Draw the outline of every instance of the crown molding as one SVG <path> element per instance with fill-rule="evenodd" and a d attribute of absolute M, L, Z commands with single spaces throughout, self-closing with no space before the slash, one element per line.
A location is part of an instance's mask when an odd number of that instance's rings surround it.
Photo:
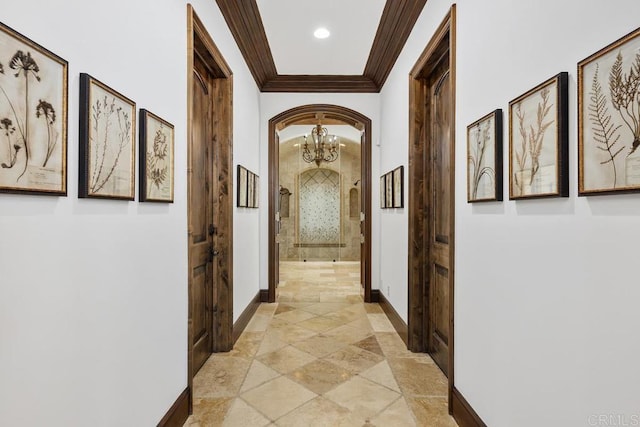
<path fill-rule="evenodd" d="M 380 21 L 364 71 L 363 75 L 279 75 L 277 71 L 256 0 L 216 0 L 219 7 L 259 89 L 263 92 L 311 92 L 374 93 L 380 91 L 404 46 L 427 0 L 387 0 Z"/>

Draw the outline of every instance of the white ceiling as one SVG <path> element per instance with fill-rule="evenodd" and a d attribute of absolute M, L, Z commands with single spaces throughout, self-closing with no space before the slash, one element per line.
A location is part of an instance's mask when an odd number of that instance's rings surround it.
<path fill-rule="evenodd" d="M 386 0 L 256 0 L 278 73 L 284 75 L 292 74 L 313 75 L 361 75 L 364 70 Z M 332 33 L 329 38 L 320 40 L 313 37 L 313 33 L 320 25 L 325 27 Z"/>

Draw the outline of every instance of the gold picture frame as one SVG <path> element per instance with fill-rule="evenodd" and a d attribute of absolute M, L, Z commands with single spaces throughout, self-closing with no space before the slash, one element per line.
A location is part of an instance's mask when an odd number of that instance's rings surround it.
<path fill-rule="evenodd" d="M 66 196 L 67 192 L 67 126 L 68 92 L 68 62 L 35 42 L 0 22 L 0 192 L 41 194 Z"/>
<path fill-rule="evenodd" d="M 635 192 L 640 191 L 640 110 L 638 103 L 640 96 L 640 27 L 625 36 L 615 41 L 578 63 L 578 196 Z"/>

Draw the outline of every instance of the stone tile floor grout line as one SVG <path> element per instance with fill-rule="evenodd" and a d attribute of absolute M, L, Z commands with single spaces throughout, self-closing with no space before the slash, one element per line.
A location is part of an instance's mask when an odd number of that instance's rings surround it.
<path fill-rule="evenodd" d="M 322 262 L 306 263 L 287 262 L 281 265 L 281 284 L 278 288 L 278 304 L 261 304 L 231 352 L 212 355 L 194 379 L 194 412 L 185 423 L 185 427 L 246 426 L 306 427 L 323 426 L 380 426 L 395 426 L 453 427 L 457 425 L 447 412 L 447 391 L 446 378 L 428 355 L 409 352 L 378 304 L 363 304 L 359 282 L 359 264 Z"/>

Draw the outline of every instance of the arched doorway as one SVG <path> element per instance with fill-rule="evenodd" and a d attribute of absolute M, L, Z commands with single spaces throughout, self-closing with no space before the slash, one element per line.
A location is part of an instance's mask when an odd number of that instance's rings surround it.
<path fill-rule="evenodd" d="M 324 124 L 333 122 L 347 124 L 356 128 L 361 132 L 361 174 L 362 178 L 360 212 L 361 245 L 360 249 L 361 271 L 360 277 L 364 288 L 364 302 L 371 302 L 371 168 L 371 120 L 359 112 L 340 106 L 328 104 L 311 104 L 293 108 L 277 115 L 269 120 L 269 174 L 268 178 L 269 198 L 269 225 L 268 229 L 269 237 L 269 273 L 268 302 L 276 302 L 276 288 L 279 278 L 279 261 L 278 236 L 280 216 L 279 207 L 280 194 L 279 181 L 279 142 L 278 131 L 292 124 L 307 124 L 314 125 L 320 116 Z"/>

